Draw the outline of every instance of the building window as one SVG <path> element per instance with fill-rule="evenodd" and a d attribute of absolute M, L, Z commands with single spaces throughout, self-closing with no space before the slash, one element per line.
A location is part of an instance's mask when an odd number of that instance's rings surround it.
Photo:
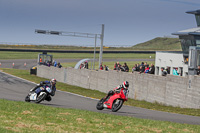
<path fill-rule="evenodd" d="M 182 39 L 180 39 L 183 52 L 185 53 L 189 53 L 189 47 L 191 46 L 195 46 L 195 44 L 194 40 Z"/>
<path fill-rule="evenodd" d="M 200 15 L 195 15 L 196 19 L 197 26 L 199 27 L 200 25 Z"/>
<path fill-rule="evenodd" d="M 200 40 L 196 40 L 196 43 L 197 47 L 200 47 Z"/>

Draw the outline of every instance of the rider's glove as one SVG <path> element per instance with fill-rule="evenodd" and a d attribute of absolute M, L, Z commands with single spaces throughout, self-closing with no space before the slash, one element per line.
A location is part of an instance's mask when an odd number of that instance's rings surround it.
<path fill-rule="evenodd" d="M 34 86 L 30 91 L 31 92 L 33 92 L 35 88 Z"/>

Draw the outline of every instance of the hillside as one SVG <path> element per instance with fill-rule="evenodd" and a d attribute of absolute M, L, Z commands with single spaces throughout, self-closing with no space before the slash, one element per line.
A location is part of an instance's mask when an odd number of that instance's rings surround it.
<path fill-rule="evenodd" d="M 155 38 L 149 41 L 142 43 L 132 46 L 132 49 L 137 50 L 170 50 L 181 51 L 181 44 L 178 38 L 170 38 L 162 37 L 158 37 L 156 38 Z"/>
<path fill-rule="evenodd" d="M 181 46 L 180 42 L 178 38 L 170 38 L 162 37 L 159 37 L 155 38 L 146 42 L 135 45 L 131 47 L 108 47 L 104 46 L 104 51 L 118 51 L 135 50 L 164 50 L 177 51 L 181 51 Z M 45 49 L 62 50 L 88 50 L 93 51 L 94 49 L 94 47 L 74 46 L 64 45 L 33 45 L 29 44 L 25 45 L 14 44 L 10 45 L 6 44 L 0 44 L 0 49 Z M 97 47 L 96 50 L 99 51 L 99 47 Z"/>

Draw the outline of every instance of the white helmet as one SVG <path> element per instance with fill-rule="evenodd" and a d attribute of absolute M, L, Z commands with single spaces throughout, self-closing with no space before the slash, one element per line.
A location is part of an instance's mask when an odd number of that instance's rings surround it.
<path fill-rule="evenodd" d="M 54 84 L 56 84 L 56 79 L 51 79 L 51 82 Z"/>

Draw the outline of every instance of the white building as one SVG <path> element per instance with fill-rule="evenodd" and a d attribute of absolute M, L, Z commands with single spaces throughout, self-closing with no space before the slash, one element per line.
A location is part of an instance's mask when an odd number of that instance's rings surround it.
<path fill-rule="evenodd" d="M 170 74 L 172 74 L 174 68 L 178 67 L 178 74 L 179 72 L 181 76 L 184 76 L 188 74 L 191 75 L 195 75 L 197 72 L 197 68 L 200 64 L 200 10 L 197 10 L 193 11 L 189 11 L 185 13 L 194 14 L 196 18 L 197 28 L 187 29 L 189 30 L 184 30 L 177 32 L 171 34 L 176 35 L 178 35 L 181 42 L 182 52 L 156 52 L 155 69 L 155 75 L 161 75 L 161 67 L 168 68 L 166 67 L 170 67 Z M 189 61 L 189 66 L 188 64 Z"/>
<path fill-rule="evenodd" d="M 169 66 L 170 70 L 170 74 L 172 74 L 173 70 L 173 69 L 177 67 L 178 69 L 178 74 L 179 72 L 181 76 L 183 76 L 187 75 L 188 71 L 188 66 L 187 61 L 184 61 L 183 54 L 184 53 L 178 52 L 170 52 L 158 51 L 156 52 L 155 67 L 155 75 L 161 75 L 161 68 L 163 67 L 167 69 Z"/>

